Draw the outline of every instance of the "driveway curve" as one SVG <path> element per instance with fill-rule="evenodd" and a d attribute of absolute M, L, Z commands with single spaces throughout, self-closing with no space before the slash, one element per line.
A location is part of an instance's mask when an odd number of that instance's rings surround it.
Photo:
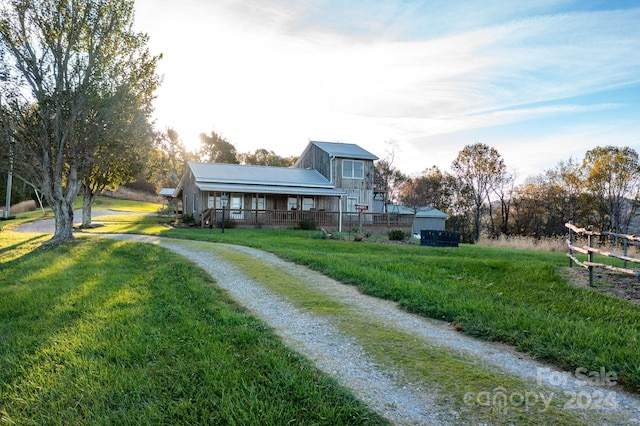
<path fill-rule="evenodd" d="M 410 383 L 403 376 L 402 371 L 393 371 L 374 360 L 358 342 L 326 318 L 294 304 L 281 295 L 268 289 L 265 285 L 251 278 L 221 255 L 221 249 L 251 256 L 257 262 L 264 262 L 295 277 L 306 285 L 367 316 L 372 323 L 391 327 L 429 345 L 465 355 L 476 361 L 479 367 L 485 366 L 522 379 L 534 389 L 539 383 L 541 370 L 545 375 L 544 386 L 560 393 L 578 395 L 585 392 L 584 382 L 536 361 L 503 345 L 478 340 L 455 331 L 450 324 L 414 315 L 401 310 L 394 303 L 360 294 L 355 287 L 342 284 L 307 268 L 283 260 L 269 253 L 246 247 L 140 235 L 120 234 L 85 234 L 118 240 L 155 244 L 168 249 L 189 259 L 216 279 L 218 286 L 227 290 L 232 297 L 272 327 L 285 343 L 315 363 L 320 369 L 336 378 L 342 385 L 352 390 L 356 396 L 395 424 L 402 425 L 466 424 L 454 407 L 462 404 L 445 406 L 435 401 L 433 389 Z M 601 388 L 613 396 L 613 405 L 591 412 L 584 412 L 585 406 L 577 415 L 581 423 L 593 415 L 593 424 L 604 424 L 609 417 L 611 424 L 640 424 L 640 397 L 621 391 Z"/>

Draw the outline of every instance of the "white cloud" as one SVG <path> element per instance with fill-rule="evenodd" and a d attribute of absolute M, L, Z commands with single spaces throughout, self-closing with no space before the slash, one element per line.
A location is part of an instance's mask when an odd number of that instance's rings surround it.
<path fill-rule="evenodd" d="M 552 13 L 575 3 L 568 1 L 520 2 L 486 1 L 480 8 L 476 2 L 452 2 L 406 3 L 389 0 L 379 2 L 293 1 L 191 1 L 137 0 L 138 28 L 151 34 L 152 49 L 165 53 L 160 69 L 166 78 L 155 105 L 160 126 L 173 126 L 187 143 L 196 142 L 198 133 L 216 130 L 243 152 L 265 147 L 284 155 L 298 155 L 308 139 L 341 140 L 360 144 L 382 157 L 385 140 L 396 139 L 405 150 L 404 164 L 411 164 L 411 173 L 432 164 L 430 158 L 450 156 L 448 164 L 465 144 L 474 142 L 473 131 L 494 127 L 495 141 L 500 143 L 499 126 L 561 114 L 569 120 L 589 112 L 627 107 L 622 104 L 594 96 L 614 87 L 637 85 L 640 80 L 640 8 L 621 11 Z M 452 141 L 454 134 L 471 139 L 440 147 L 440 141 Z M 545 140 L 559 143 L 546 128 Z M 534 133 L 520 143 L 529 144 L 538 136 Z M 518 160 L 526 168 L 532 156 Z M 592 95 L 578 103 L 569 98 Z M 513 153 L 524 153 L 526 149 L 513 148 Z"/>

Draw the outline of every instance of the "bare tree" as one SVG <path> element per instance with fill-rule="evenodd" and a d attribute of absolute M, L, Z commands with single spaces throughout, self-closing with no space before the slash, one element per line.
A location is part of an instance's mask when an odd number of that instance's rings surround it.
<path fill-rule="evenodd" d="M 394 165 L 396 153 L 398 149 L 398 143 L 394 140 L 389 140 L 385 142 L 389 148 L 384 159 L 377 161 L 374 167 L 374 184 L 375 192 L 382 195 L 385 209 L 388 203 L 396 201 L 401 186 L 408 178 L 398 170 Z"/>
<path fill-rule="evenodd" d="M 495 187 L 493 188 L 493 192 L 497 197 L 500 203 L 500 222 L 499 229 L 496 227 L 492 217 L 492 230 L 495 236 L 498 236 L 498 231 L 503 234 L 507 234 L 509 231 L 509 224 L 516 176 L 515 173 L 505 173 L 497 179 Z M 491 206 L 491 202 L 489 198 L 490 207 Z"/>

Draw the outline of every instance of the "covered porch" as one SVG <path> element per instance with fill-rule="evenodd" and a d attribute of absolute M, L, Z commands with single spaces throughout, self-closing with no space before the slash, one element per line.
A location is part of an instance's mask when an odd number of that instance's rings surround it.
<path fill-rule="evenodd" d="M 372 231 L 376 233 L 383 233 L 391 229 L 401 229 L 409 232 L 413 224 L 414 216 L 410 214 L 330 211 L 322 209 L 298 210 L 282 210 L 250 209 L 236 210 L 227 206 L 224 210 L 224 218 L 228 227 L 231 220 L 234 226 L 239 227 L 287 229 L 299 227 L 304 223 L 311 223 L 315 226 L 337 231 L 351 231 L 359 228 L 365 231 Z M 223 208 L 207 208 L 202 214 L 200 226 L 204 228 L 220 228 L 223 218 Z"/>
<path fill-rule="evenodd" d="M 258 227 L 287 228 L 299 226 L 301 222 L 312 221 L 319 226 L 340 226 L 344 192 L 329 188 L 276 187 L 264 186 L 254 187 L 235 185 L 205 184 L 200 186 L 203 209 L 199 212 L 194 207 L 194 218 L 201 227 L 219 227 L 224 216 L 225 220 L 234 222 L 232 226 L 245 227 Z"/>

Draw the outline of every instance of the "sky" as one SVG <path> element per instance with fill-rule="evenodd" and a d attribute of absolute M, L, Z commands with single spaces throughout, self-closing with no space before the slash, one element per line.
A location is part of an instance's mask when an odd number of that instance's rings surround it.
<path fill-rule="evenodd" d="M 164 55 L 157 70 L 164 80 L 156 95 L 154 118 L 158 129 L 174 128 L 190 150 L 199 147 L 199 134 L 214 131 L 234 145 L 239 153 L 264 148 L 284 157 L 300 155 L 310 140 L 355 143 L 381 158 L 393 159 L 393 165 L 405 174 L 416 175 L 434 165 L 446 171 L 464 146 L 480 142 L 497 149 L 509 170 L 520 181 L 555 167 L 560 161 L 581 160 L 587 150 L 606 145 L 628 146 L 640 153 L 640 0 L 525 0 L 136 0 L 136 30 L 148 34 L 151 53 Z"/>

